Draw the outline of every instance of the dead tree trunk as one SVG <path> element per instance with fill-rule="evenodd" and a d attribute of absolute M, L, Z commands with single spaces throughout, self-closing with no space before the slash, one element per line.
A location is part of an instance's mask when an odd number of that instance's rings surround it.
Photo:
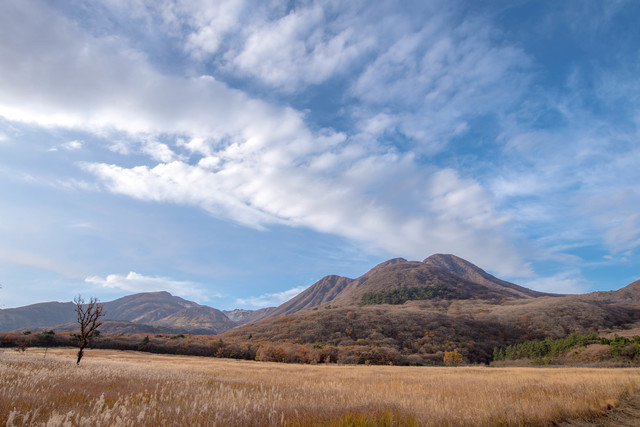
<path fill-rule="evenodd" d="M 79 342 L 79 349 L 76 363 L 79 364 L 82 358 L 84 349 L 88 346 L 91 337 L 102 323 L 99 319 L 104 315 L 102 304 L 99 304 L 97 298 L 92 297 L 87 305 L 80 295 L 73 299 L 76 305 L 75 310 L 77 314 L 77 320 L 80 326 L 80 332 L 78 336 Z"/>

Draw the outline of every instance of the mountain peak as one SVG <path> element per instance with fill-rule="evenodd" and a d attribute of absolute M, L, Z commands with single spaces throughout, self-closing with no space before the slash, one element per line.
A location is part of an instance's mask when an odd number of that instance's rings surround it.
<path fill-rule="evenodd" d="M 469 274 L 470 272 L 487 274 L 481 269 L 472 263 L 452 254 L 435 254 L 423 260 L 423 263 L 440 267 L 459 275 Z"/>
<path fill-rule="evenodd" d="M 368 276 L 369 275 L 374 274 L 392 265 L 409 262 L 405 259 L 400 257 L 396 258 L 390 259 L 381 263 L 377 265 L 364 275 L 364 276 Z"/>
<path fill-rule="evenodd" d="M 464 279 L 480 284 L 494 290 L 505 292 L 506 291 L 513 296 L 521 298 L 525 298 L 555 295 L 536 291 L 499 279 L 483 270 L 470 262 L 452 254 L 435 254 L 422 261 L 426 264 L 444 269 L 453 274 Z"/>

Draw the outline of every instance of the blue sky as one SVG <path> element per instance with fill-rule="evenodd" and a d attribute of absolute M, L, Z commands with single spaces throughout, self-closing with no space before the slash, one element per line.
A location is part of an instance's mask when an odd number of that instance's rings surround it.
<path fill-rule="evenodd" d="M 281 303 L 329 273 L 357 277 L 379 262 L 396 256 L 419 261 L 434 253 L 453 253 L 502 278 L 542 291 L 578 293 L 619 288 L 640 278 L 640 25 L 640 4 L 635 1 L 366 1 L 118 0 L 55 2 L 26 0 L 0 2 L 0 305 L 4 308 L 51 300 L 69 301 L 79 293 L 108 300 L 135 292 L 162 290 L 218 308 L 256 308 Z"/>

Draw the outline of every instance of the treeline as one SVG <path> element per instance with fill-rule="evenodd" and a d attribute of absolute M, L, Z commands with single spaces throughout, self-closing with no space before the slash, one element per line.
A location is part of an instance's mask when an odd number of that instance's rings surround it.
<path fill-rule="evenodd" d="M 379 304 L 389 304 L 396 305 L 403 304 L 408 301 L 417 300 L 442 299 L 466 299 L 469 295 L 464 295 L 445 286 L 441 285 L 433 285 L 435 286 L 423 287 L 395 288 L 387 291 L 371 292 L 365 293 L 361 299 L 360 306 Z"/>
<path fill-rule="evenodd" d="M 499 361 L 525 359 L 529 359 L 539 362 L 548 362 L 551 358 L 556 358 L 575 348 L 584 347 L 588 345 L 597 343 L 610 346 L 610 353 L 612 357 L 618 357 L 622 356 L 631 360 L 638 360 L 640 356 L 640 336 L 634 336 L 630 339 L 626 337 L 622 337 L 617 335 L 612 339 L 601 337 L 594 333 L 585 335 L 571 334 L 565 338 L 557 339 L 548 338 L 540 341 L 529 341 L 522 343 L 510 345 L 505 348 L 494 348 L 493 357 L 493 361 Z"/>
<path fill-rule="evenodd" d="M 290 363 L 314 364 L 323 363 L 387 365 L 441 365 L 447 363 L 446 352 L 440 352 L 434 359 L 412 354 L 404 354 L 392 347 L 368 345 L 357 345 L 343 346 L 312 344 L 300 344 L 292 342 L 271 342 L 247 337 L 243 340 L 223 340 L 215 336 L 179 335 L 119 335 L 101 334 L 92 338 L 88 348 L 99 349 L 130 350 L 161 354 L 173 354 Z M 0 333 L 0 347 L 11 348 L 22 351 L 29 347 L 77 347 L 77 338 L 72 334 L 49 331 L 41 333 Z"/>

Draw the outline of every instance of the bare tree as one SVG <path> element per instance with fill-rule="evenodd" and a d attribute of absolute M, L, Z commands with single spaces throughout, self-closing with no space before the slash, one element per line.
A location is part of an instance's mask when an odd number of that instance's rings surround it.
<path fill-rule="evenodd" d="M 82 357 L 84 348 L 89 344 L 89 339 L 97 330 L 97 329 L 102 323 L 99 319 L 104 316 L 103 305 L 99 303 L 97 298 L 93 297 L 90 300 L 86 305 L 84 300 L 79 294 L 74 300 L 76 305 L 75 310 L 77 314 L 77 320 L 80 326 L 79 343 L 79 350 L 76 363 L 79 364 Z"/>

